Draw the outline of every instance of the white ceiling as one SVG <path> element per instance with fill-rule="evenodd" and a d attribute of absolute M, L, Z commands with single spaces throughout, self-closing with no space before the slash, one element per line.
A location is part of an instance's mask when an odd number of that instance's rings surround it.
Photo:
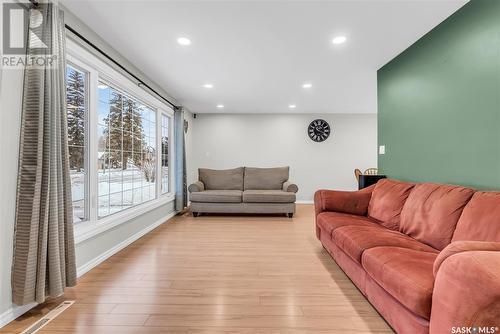
<path fill-rule="evenodd" d="M 296 104 L 295 113 L 376 113 L 376 70 L 382 66 L 462 6 L 468 0 L 431 0 L 409 1 L 404 0 L 310 1 L 98 1 L 63 0 L 63 4 L 112 46 L 192 112 L 219 112 L 216 104 L 225 104 L 224 112 L 252 113 L 259 112 L 273 113 L 290 112 L 288 104 Z M 335 46 L 330 41 L 337 35 L 347 35 L 347 43 Z M 175 40 L 181 36 L 188 36 L 193 43 L 189 46 L 179 46 Z M 300 86 L 307 81 L 314 85 L 309 91 Z M 208 89 L 201 87 L 209 81 L 215 88 Z"/>

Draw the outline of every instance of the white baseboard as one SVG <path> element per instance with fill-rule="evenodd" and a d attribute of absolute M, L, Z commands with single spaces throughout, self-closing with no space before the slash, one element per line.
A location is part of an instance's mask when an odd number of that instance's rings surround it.
<path fill-rule="evenodd" d="M 77 277 L 79 277 L 86 273 L 110 257 L 126 247 L 143 236 L 164 223 L 171 218 L 176 215 L 175 211 L 158 220 L 152 224 L 121 242 L 98 256 L 77 268 Z"/>
<path fill-rule="evenodd" d="M 0 328 L 1 328 L 17 318 L 31 309 L 37 305 L 37 303 L 26 304 L 28 305 L 18 306 L 14 306 L 7 310 L 1 314 L 0 315 Z"/>
<path fill-rule="evenodd" d="M 296 204 L 314 204 L 314 201 L 312 200 L 298 200 L 297 199 Z"/>
<path fill-rule="evenodd" d="M 77 277 L 81 276 L 89 271 L 107 259 L 132 243 L 164 223 L 176 215 L 175 211 L 150 225 L 111 248 L 104 253 L 77 268 Z M 33 303 L 21 306 L 14 306 L 0 314 L 0 328 L 1 328 L 22 315 L 37 305 L 37 303 Z"/>

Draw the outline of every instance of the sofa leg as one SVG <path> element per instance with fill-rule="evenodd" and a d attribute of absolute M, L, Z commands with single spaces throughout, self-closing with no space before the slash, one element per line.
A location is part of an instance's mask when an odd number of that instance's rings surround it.
<path fill-rule="evenodd" d="M 295 214 L 291 213 L 287 213 L 288 218 L 293 218 L 293 215 Z"/>

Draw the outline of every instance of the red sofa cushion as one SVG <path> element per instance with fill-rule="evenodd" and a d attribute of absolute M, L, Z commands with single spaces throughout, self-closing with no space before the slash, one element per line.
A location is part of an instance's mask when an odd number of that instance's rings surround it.
<path fill-rule="evenodd" d="M 354 215 L 335 212 L 321 212 L 317 217 L 317 223 L 321 230 L 331 236 L 331 234 L 336 228 L 344 226 L 353 226 L 351 225 L 360 226 L 372 226 L 382 228 L 377 224 L 367 217 Z"/>
<path fill-rule="evenodd" d="M 433 265 L 437 256 L 437 252 L 427 252 L 397 247 L 377 247 L 364 251 L 362 258 L 362 265 L 370 277 L 371 277 L 385 290 L 407 308 L 416 314 L 426 319 L 430 319 L 431 306 L 434 280 L 433 269 Z"/>
<path fill-rule="evenodd" d="M 451 241 L 456 225 L 465 206 L 469 201 L 474 193 L 472 189 L 459 186 L 446 185 L 427 183 L 422 183 L 414 187 L 405 204 L 401 214 L 400 231 L 412 237 L 437 249 L 441 250 L 447 246 Z"/>
<path fill-rule="evenodd" d="M 400 221 L 400 216 L 402 208 L 414 185 L 414 184 L 399 181 L 390 179 L 383 179 L 378 181 L 373 191 L 368 208 L 368 216 L 378 221 L 381 225 L 394 230 L 398 230 Z"/>
<path fill-rule="evenodd" d="M 334 230 L 332 234 L 332 239 L 337 245 L 341 249 L 354 260 L 361 264 L 361 257 L 364 251 L 373 247 L 386 246 L 391 246 L 400 247 L 423 251 L 434 252 L 438 253 L 436 250 L 400 232 L 378 227 L 366 226 L 344 226 Z"/>
<path fill-rule="evenodd" d="M 475 241 L 489 241 L 500 242 L 500 192 L 476 192 L 465 207 L 456 227 L 452 241 L 468 240 Z"/>

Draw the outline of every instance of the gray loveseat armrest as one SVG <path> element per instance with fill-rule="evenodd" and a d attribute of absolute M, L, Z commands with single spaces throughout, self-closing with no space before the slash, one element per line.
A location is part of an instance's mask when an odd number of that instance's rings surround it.
<path fill-rule="evenodd" d="M 287 181 L 283 183 L 283 191 L 287 192 L 291 192 L 296 193 L 298 192 L 298 186 L 291 182 Z"/>
<path fill-rule="evenodd" d="M 199 181 L 197 181 L 190 185 L 189 184 L 188 190 L 190 193 L 195 192 L 200 192 L 205 190 L 205 186 L 204 186 L 203 182 Z"/>

